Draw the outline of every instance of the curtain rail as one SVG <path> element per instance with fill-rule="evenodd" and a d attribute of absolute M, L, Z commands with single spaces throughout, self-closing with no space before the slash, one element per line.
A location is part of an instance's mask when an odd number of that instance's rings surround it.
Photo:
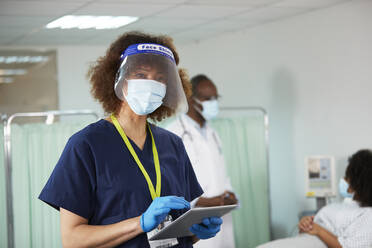
<path fill-rule="evenodd" d="M 99 117 L 97 113 L 93 111 L 89 110 L 68 110 L 66 111 L 55 111 L 39 112 L 19 113 L 13 114 L 8 119 L 6 115 L 1 115 L 1 119 L 3 120 L 4 124 L 4 146 L 5 170 L 6 192 L 6 200 L 7 222 L 7 234 L 8 248 L 14 248 L 14 219 L 13 208 L 12 185 L 12 171 L 11 148 L 11 126 L 12 122 L 15 118 L 24 117 L 40 117 L 76 115 L 90 115 L 94 116 L 98 119 Z"/>
<path fill-rule="evenodd" d="M 250 110 L 254 110 L 259 111 L 266 115 L 267 115 L 267 112 L 265 108 L 258 106 L 222 106 L 221 105 L 220 110 L 237 110 L 241 111 Z"/>

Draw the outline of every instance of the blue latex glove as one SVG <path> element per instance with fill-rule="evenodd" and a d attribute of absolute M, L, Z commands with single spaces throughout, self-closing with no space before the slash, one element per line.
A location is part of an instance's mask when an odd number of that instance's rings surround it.
<path fill-rule="evenodd" d="M 195 224 L 191 226 L 190 231 L 194 234 L 200 239 L 208 239 L 213 237 L 220 231 L 220 227 L 222 223 L 223 222 L 221 218 L 217 217 L 212 217 L 208 218 L 204 218 L 201 224 Z"/>
<path fill-rule="evenodd" d="M 182 197 L 172 196 L 167 196 L 163 197 L 156 197 L 148 208 L 142 215 L 140 219 L 140 223 L 141 227 L 144 232 L 148 232 L 152 230 L 160 224 L 165 218 L 172 209 L 189 209 L 191 204 Z"/>

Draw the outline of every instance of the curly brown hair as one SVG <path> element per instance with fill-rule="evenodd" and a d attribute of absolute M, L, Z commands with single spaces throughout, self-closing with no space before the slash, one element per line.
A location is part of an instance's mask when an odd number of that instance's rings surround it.
<path fill-rule="evenodd" d="M 140 43 L 153 43 L 162 45 L 169 48 L 173 54 L 177 66 L 179 62 L 179 56 L 174 47 L 172 38 L 165 35 L 153 35 L 135 31 L 127 32 L 118 37 L 118 39 L 112 43 L 106 52 L 106 54 L 98 59 L 89 69 L 87 76 L 91 84 L 91 93 L 96 100 L 100 102 L 106 114 L 113 113 L 118 114 L 122 105 L 122 101 L 115 95 L 114 86 L 116 74 L 121 63 L 120 58 L 121 55 L 130 45 Z M 171 116 L 174 112 L 173 110 L 163 105 L 148 116 L 150 118 L 155 121 L 160 121 L 165 118 Z M 182 85 L 187 98 L 191 93 L 191 85 L 185 69 L 179 69 Z"/>
<path fill-rule="evenodd" d="M 355 192 L 354 199 L 359 202 L 362 207 L 372 207 L 372 151 L 367 149 L 363 149 L 358 151 L 349 158 L 349 164 L 346 170 L 345 176 L 350 186 Z"/>

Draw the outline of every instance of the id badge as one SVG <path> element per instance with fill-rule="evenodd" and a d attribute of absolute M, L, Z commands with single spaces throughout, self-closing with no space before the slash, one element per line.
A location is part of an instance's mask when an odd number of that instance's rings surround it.
<path fill-rule="evenodd" d="M 165 248 L 174 246 L 178 244 L 178 240 L 175 238 L 166 239 L 158 240 L 149 240 L 149 239 L 168 225 L 172 222 L 172 217 L 169 215 L 168 215 L 163 222 L 158 225 L 158 227 L 151 231 L 147 233 L 148 240 L 151 248 Z"/>

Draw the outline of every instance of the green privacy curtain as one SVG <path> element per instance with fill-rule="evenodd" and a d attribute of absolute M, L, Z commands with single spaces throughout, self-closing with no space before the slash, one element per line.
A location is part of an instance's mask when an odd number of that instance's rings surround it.
<path fill-rule="evenodd" d="M 236 248 L 252 248 L 257 246 L 270 240 L 269 206 L 268 183 L 268 173 L 267 169 L 264 122 L 263 116 L 248 116 L 246 117 L 223 118 L 215 120 L 211 123 L 212 127 L 216 130 L 221 139 L 226 163 L 227 172 L 231 179 L 231 183 L 239 198 L 241 207 L 233 213 L 234 229 Z"/>
<path fill-rule="evenodd" d="M 50 125 L 40 124 L 16 125 L 12 125 L 11 135 L 12 161 L 13 208 L 14 214 L 14 239 L 16 248 L 33 247 L 37 248 L 42 247 L 62 247 L 60 235 L 59 218 L 59 214 L 56 210 L 39 200 L 38 196 L 50 175 L 69 137 L 74 133 L 84 127 L 88 123 L 70 124 L 57 123 Z"/>
<path fill-rule="evenodd" d="M 5 167 L 4 158 L 4 144 L 3 129 L 3 125 L 0 125 L 0 247 L 7 247 L 7 230 L 6 209 L 6 198 L 5 177 L 5 170 L 4 165 Z"/>
<path fill-rule="evenodd" d="M 263 243 L 270 241 L 269 202 L 268 186 L 267 155 L 265 140 L 264 116 L 253 115 L 251 116 L 224 118 L 220 118 L 212 121 L 211 125 L 217 132 L 221 139 L 224 156 L 225 156 L 227 172 L 230 177 L 233 188 L 237 192 L 240 202 L 240 208 L 233 212 L 234 231 L 236 248 L 253 248 Z M 164 128 L 172 122 L 168 120 L 157 124 Z"/>

